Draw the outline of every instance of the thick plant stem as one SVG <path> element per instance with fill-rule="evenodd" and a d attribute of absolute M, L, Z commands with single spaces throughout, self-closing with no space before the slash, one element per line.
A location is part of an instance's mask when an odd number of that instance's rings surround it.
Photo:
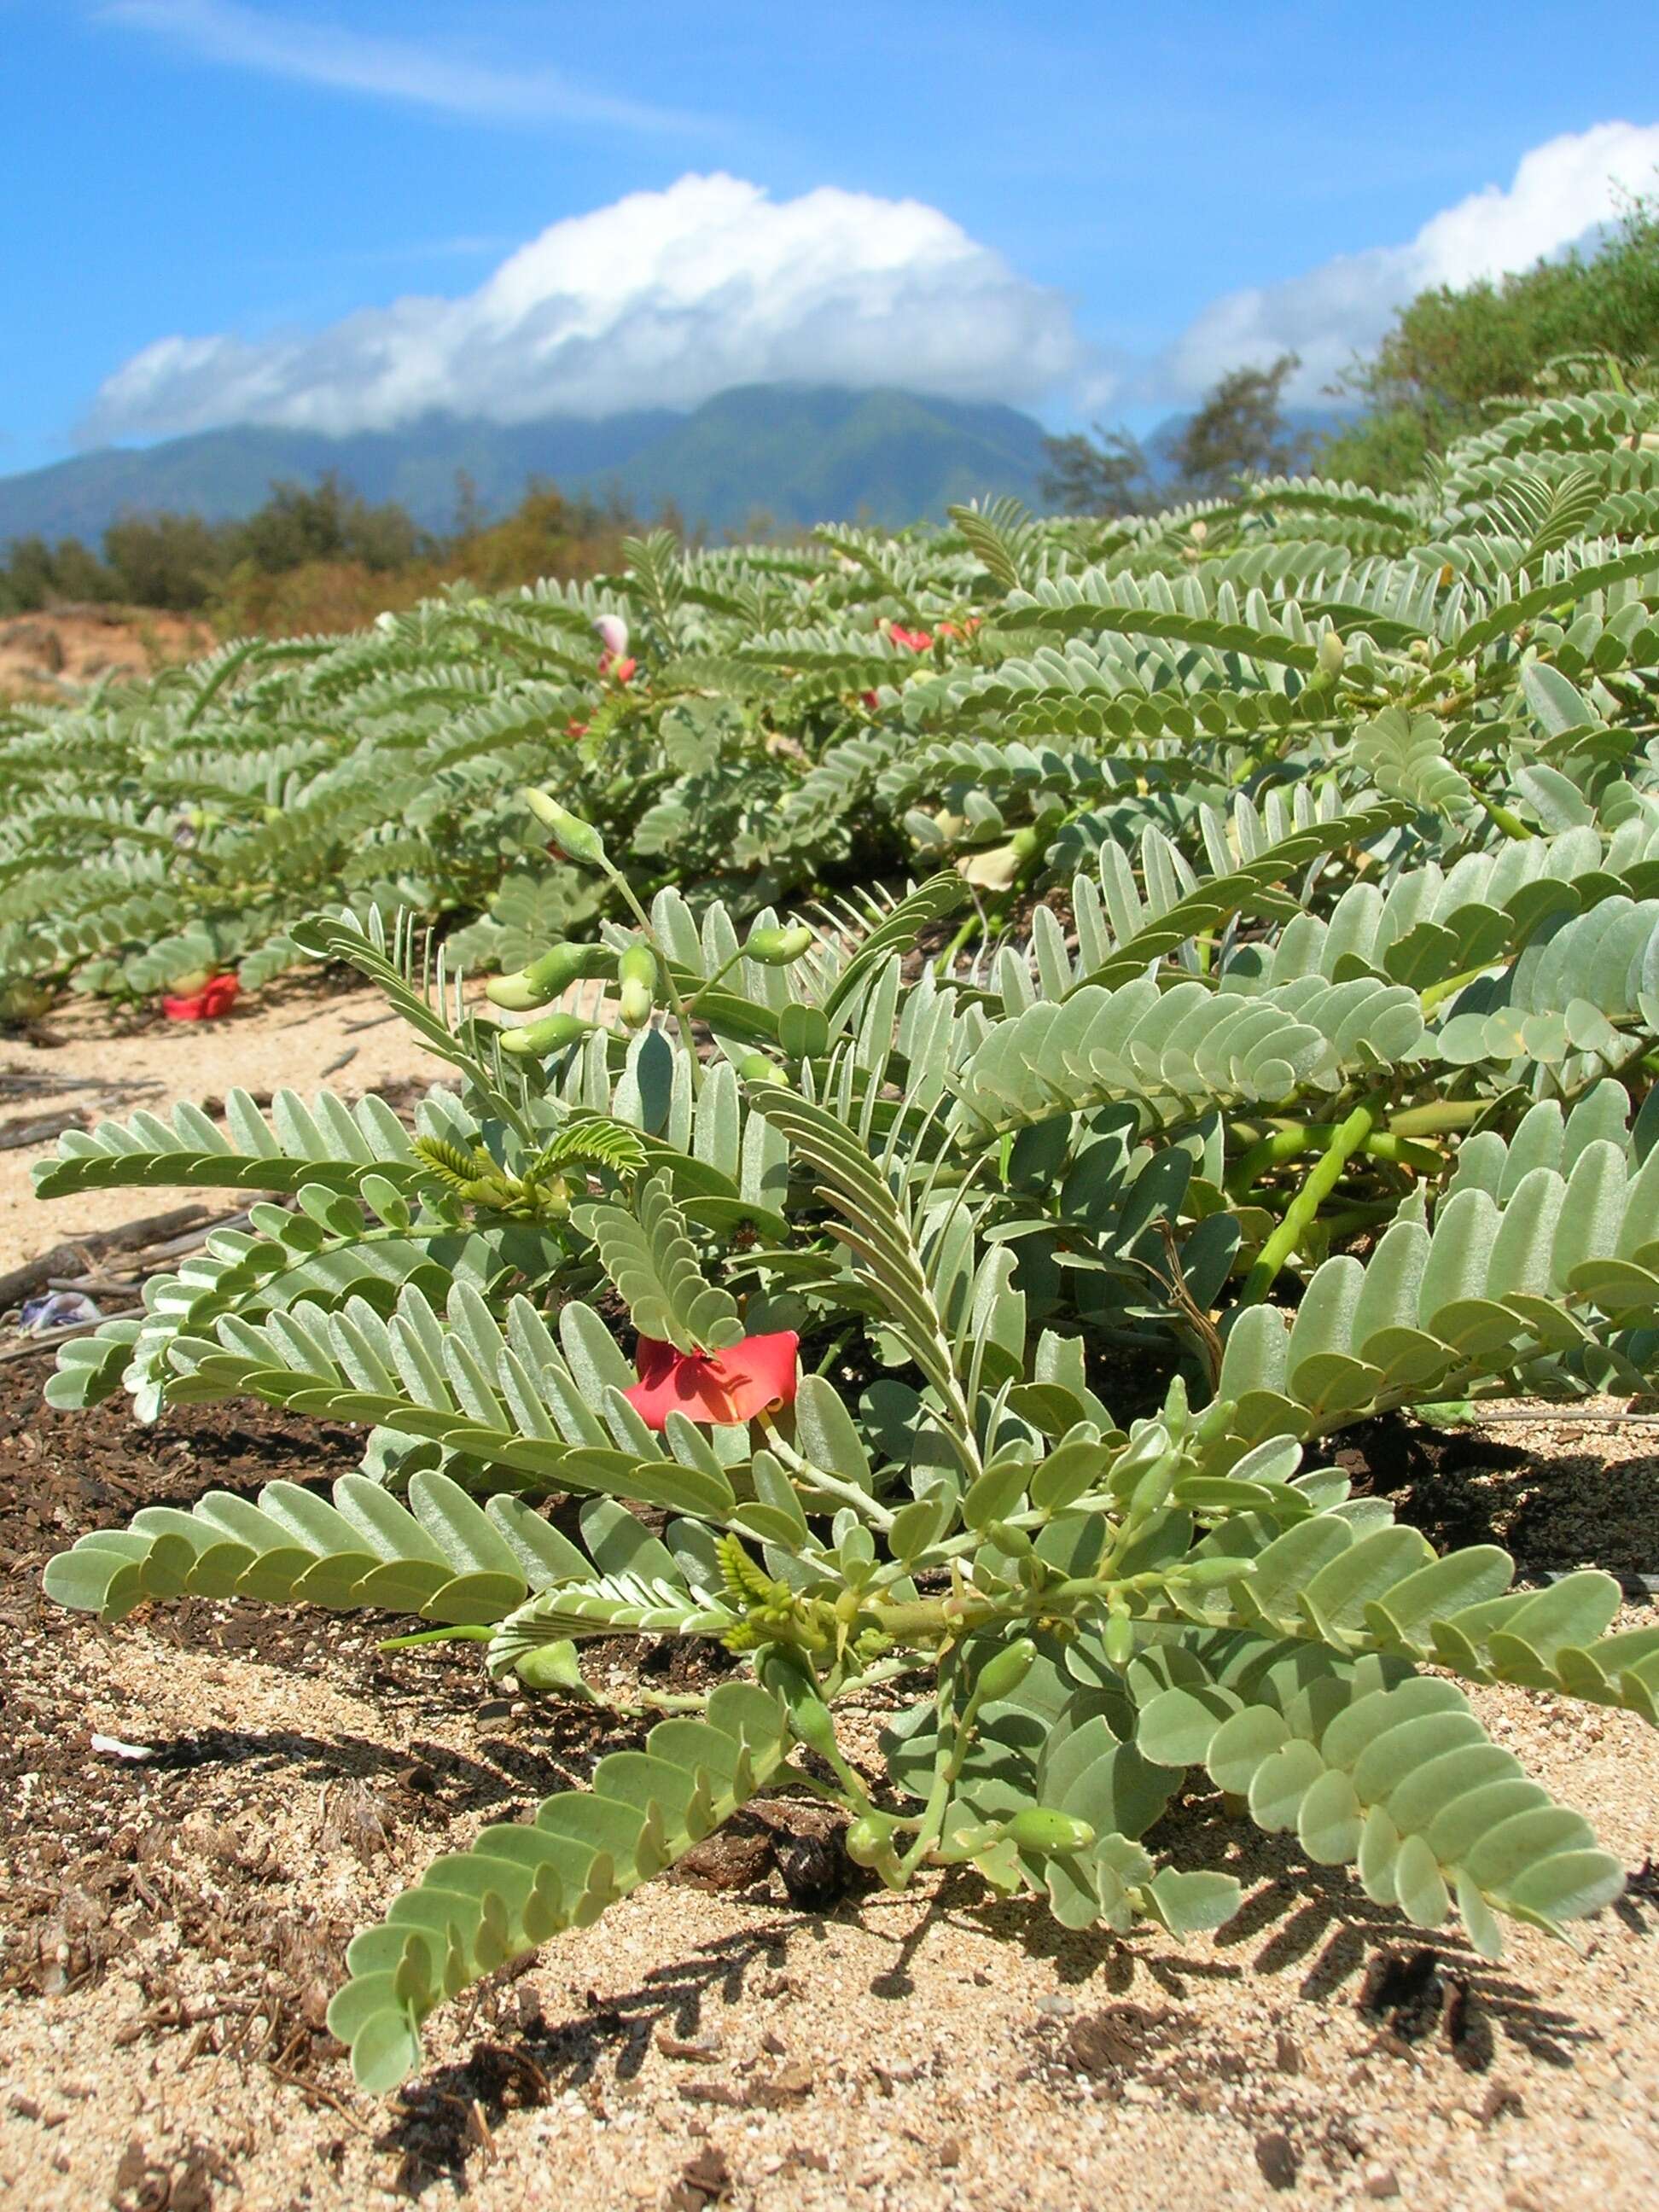
<path fill-rule="evenodd" d="M 975 931 L 983 927 L 983 916 L 975 908 L 963 921 L 944 951 L 939 955 L 934 965 L 934 974 L 937 980 L 942 981 L 951 974 L 957 956 L 972 936 Z"/>
<path fill-rule="evenodd" d="M 1336 1187 L 1354 1153 L 1363 1146 L 1375 1128 L 1381 1103 L 1374 1099 L 1362 1103 L 1336 1129 L 1325 1152 L 1310 1171 L 1279 1224 L 1267 1240 L 1247 1277 L 1241 1296 L 1242 1305 L 1261 1302 L 1317 1216 L 1320 1206 Z"/>
<path fill-rule="evenodd" d="M 1327 1146 L 1336 1135 L 1340 1124 L 1304 1124 L 1273 1132 L 1243 1152 L 1226 1174 L 1228 1194 L 1241 1198 L 1271 1168 L 1285 1164 L 1308 1152 Z M 1437 1174 L 1444 1163 L 1440 1154 L 1425 1145 L 1414 1142 L 1391 1127 L 1372 1133 L 1361 1148 L 1368 1157 L 1409 1167 L 1425 1174 Z"/>
<path fill-rule="evenodd" d="M 1443 1100 L 1391 1115 L 1388 1126 L 1391 1133 L 1402 1137 L 1424 1137 L 1466 1130 L 1490 1111 L 1492 1101 L 1477 1099 Z"/>

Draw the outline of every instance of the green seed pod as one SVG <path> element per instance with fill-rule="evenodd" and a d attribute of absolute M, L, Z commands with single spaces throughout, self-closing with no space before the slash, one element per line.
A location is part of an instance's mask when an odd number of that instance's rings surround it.
<path fill-rule="evenodd" d="M 522 969 L 495 980 L 486 986 L 486 996 L 495 1005 L 512 1011 L 528 1011 L 555 1000 L 577 981 L 615 973 L 617 956 L 611 947 L 597 944 L 560 943 L 554 945 Z"/>
<path fill-rule="evenodd" d="M 975 1685 L 975 1697 L 981 1705 L 997 1703 L 1009 1698 L 1022 1682 L 1036 1656 L 1036 1646 L 1030 1638 L 1020 1638 L 994 1656 L 980 1671 Z"/>
<path fill-rule="evenodd" d="M 785 1083 L 787 1079 L 773 1062 L 759 1051 L 746 1054 L 736 1063 L 738 1074 L 747 1083 Z"/>
<path fill-rule="evenodd" d="M 525 804 L 570 859 L 593 866 L 605 866 L 607 858 L 602 838 L 593 827 L 569 811 L 546 793 L 532 787 L 526 789 L 522 794 Z"/>
<path fill-rule="evenodd" d="M 560 1012 L 526 1025 L 502 1030 L 500 1035 L 501 1049 L 515 1056 L 546 1056 L 561 1050 L 592 1030 L 594 1024 L 574 1014 Z"/>
<path fill-rule="evenodd" d="M 1200 1587 L 1211 1587 L 1244 1578 L 1255 1571 L 1254 1561 L 1231 1555 L 1192 1558 L 1170 1576 L 1170 1582 Z"/>
<path fill-rule="evenodd" d="M 1109 1662 L 1118 1668 L 1126 1665 L 1133 1654 L 1135 1640 L 1132 1619 L 1127 1612 L 1116 1611 L 1110 1613 L 1103 1635 L 1103 1649 Z"/>
<path fill-rule="evenodd" d="M 1096 1840 L 1096 1832 L 1088 1823 L 1044 1807 L 1027 1806 L 1011 1818 L 1004 1832 L 1018 1849 L 1041 1855 L 1078 1852 L 1089 1849 Z"/>
<path fill-rule="evenodd" d="M 1320 639 L 1318 648 L 1319 669 L 1328 677 L 1334 678 L 1340 674 L 1346 660 L 1346 646 L 1341 635 L 1334 629 L 1326 632 Z"/>
<path fill-rule="evenodd" d="M 815 942 L 815 933 L 805 925 L 758 928 L 751 932 L 743 948 L 744 957 L 767 967 L 784 967 L 793 963 L 805 954 Z"/>
<path fill-rule="evenodd" d="M 879 1814 L 870 1814 L 855 1820 L 848 1829 L 844 1839 L 846 1851 L 855 1864 L 868 1868 L 876 1866 L 892 1853 L 895 1823 Z"/>

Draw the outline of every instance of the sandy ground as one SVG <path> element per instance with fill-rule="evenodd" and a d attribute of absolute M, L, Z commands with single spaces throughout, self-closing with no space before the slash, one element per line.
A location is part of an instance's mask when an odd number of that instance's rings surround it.
<path fill-rule="evenodd" d="M 1585 1928 L 1580 1953 L 1520 1933 L 1500 1966 L 1480 1963 L 1449 1929 L 1432 1946 L 1340 1879 L 1303 1869 L 1292 1845 L 1224 1827 L 1201 1801 L 1158 1837 L 1181 1863 L 1218 1854 L 1246 1880 L 1245 1911 L 1214 1939 L 1065 1935 L 1036 1908 L 995 1904 L 969 1880 L 809 1909 L 791 1900 L 763 1850 L 739 1889 L 661 1881 L 429 2022 L 427 2069 L 398 2099 L 363 2098 L 319 2024 L 343 1943 L 439 1850 L 579 1778 L 618 1734 L 495 1698 L 465 1652 L 380 1655 L 358 1622 L 198 1603 L 101 1632 L 39 1598 L 40 1561 L 76 1528 L 112 1516 L 76 1497 L 72 1468 L 44 1525 L 14 1536 L 0 1626 L 2 1917 L 25 1929 L 0 2006 L 0 2196 L 43 2212 L 113 2205 L 118 2212 L 286 2212 L 410 2199 L 477 2206 L 842 2208 L 1012 2212 L 1384 2203 L 1482 2212 L 1638 2212 L 1659 2191 L 1659 1738 L 1632 1717 L 1508 1690 L 1475 1692 L 1483 1717 L 1559 1797 L 1585 1810 L 1635 1876 L 1628 1899 Z M 222 1026 L 115 1035 L 97 1009 L 52 1017 L 55 1051 L 15 1046 L 0 1063 L 158 1086 L 138 1103 L 314 1082 L 348 1047 L 357 1057 L 327 1079 L 344 1091 L 435 1070 L 397 1026 L 350 1028 L 379 1009 L 374 994 L 290 985 Z M 1522 1462 L 1462 1480 L 1457 1510 L 1482 1512 L 1531 1571 L 1591 1561 L 1627 1575 L 1659 1568 L 1659 1469 L 1651 1429 L 1563 1424 L 1492 1429 Z M 134 1208 L 126 1194 L 26 1212 L 22 1155 L 0 1152 L 0 1241 L 15 1255 Z M 33 1413 L 26 1395 L 0 1464 L 19 1491 L 69 1448 L 70 1419 Z M 147 1444 L 181 1504 L 212 1484 L 184 1431 Z M 167 1748 L 163 1763 L 129 1765 L 91 1753 L 93 1731 Z"/>
<path fill-rule="evenodd" d="M 200 620 L 167 612 L 87 605 L 62 608 L 0 619 L 0 695 L 71 700 L 103 678 L 143 677 L 162 665 L 190 659 L 210 649 L 215 641 L 210 626 Z"/>
<path fill-rule="evenodd" d="M 177 1099 L 210 1101 L 238 1085 L 259 1098 L 287 1085 L 308 1099 L 325 1086 L 348 1098 L 413 1079 L 425 1085 L 442 1079 L 446 1065 L 423 1051 L 372 987 L 341 987 L 307 973 L 280 980 L 216 1023 L 168 1023 L 152 1012 L 120 1013 L 98 1002 L 68 999 L 40 1024 L 34 1036 L 52 1044 L 0 1034 L 0 1122 L 22 1128 L 69 1110 L 82 1114 L 90 1126 L 104 1117 L 124 1121 L 141 1107 L 166 1116 Z M 91 1193 L 43 1204 L 34 1197 L 30 1169 L 57 1152 L 53 1138 L 0 1151 L 0 1271 L 62 1240 L 151 1214 L 191 1194 L 123 1190 Z M 232 1211 L 236 1195 L 213 1192 L 206 1198 Z"/>

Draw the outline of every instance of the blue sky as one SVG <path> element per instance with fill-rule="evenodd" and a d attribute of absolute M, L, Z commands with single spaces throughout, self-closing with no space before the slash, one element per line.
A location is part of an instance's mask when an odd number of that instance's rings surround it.
<path fill-rule="evenodd" d="M 1415 285 L 1525 263 L 1607 212 L 1607 178 L 1659 182 L 1659 87 L 1651 3 L 1571 6 L 1071 4 L 960 0 L 948 12 L 844 0 L 811 17 L 764 0 L 576 8 L 551 0 L 0 0 L 0 257 L 9 301 L 0 371 L 0 471 L 38 465 L 89 436 L 139 437 L 252 416 L 347 428 L 434 403 L 502 414 L 696 400 L 711 382 L 826 368 L 845 380 L 901 381 L 1030 405 L 1053 422 L 1178 404 L 1232 360 L 1299 345 L 1307 392 Z"/>

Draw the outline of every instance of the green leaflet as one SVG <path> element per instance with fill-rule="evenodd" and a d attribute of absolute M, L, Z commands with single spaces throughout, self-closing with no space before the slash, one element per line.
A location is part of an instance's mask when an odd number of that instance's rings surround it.
<path fill-rule="evenodd" d="M 347 1955 L 351 1977 L 329 2008 L 330 2029 L 350 2047 L 358 2082 L 371 2092 L 392 2088 L 420 2063 L 419 2023 L 441 1997 L 453 1995 L 516 1953 L 541 1943 L 564 1927 L 586 1925 L 610 1903 L 671 1864 L 772 1779 L 792 1746 L 776 1700 L 755 1686 L 732 1683 L 714 1691 L 704 1721 L 665 1721 L 649 1733 L 642 1753 L 615 1753 L 599 1762 L 591 1790 L 544 1798 L 531 1822 L 487 1826 L 469 1851 L 438 1859 L 418 1887 L 396 1899 L 385 1922 L 356 1938 Z"/>
<path fill-rule="evenodd" d="M 669 1194 L 668 1178 L 652 1175 L 637 1184 L 631 1210 L 615 1205 L 592 1206 L 579 1215 L 580 1226 L 592 1238 L 600 1260 L 641 1335 L 675 1344 L 682 1352 L 724 1350 L 741 1340 L 744 1332 L 735 1301 L 724 1289 L 704 1279 L 682 1214 Z"/>

